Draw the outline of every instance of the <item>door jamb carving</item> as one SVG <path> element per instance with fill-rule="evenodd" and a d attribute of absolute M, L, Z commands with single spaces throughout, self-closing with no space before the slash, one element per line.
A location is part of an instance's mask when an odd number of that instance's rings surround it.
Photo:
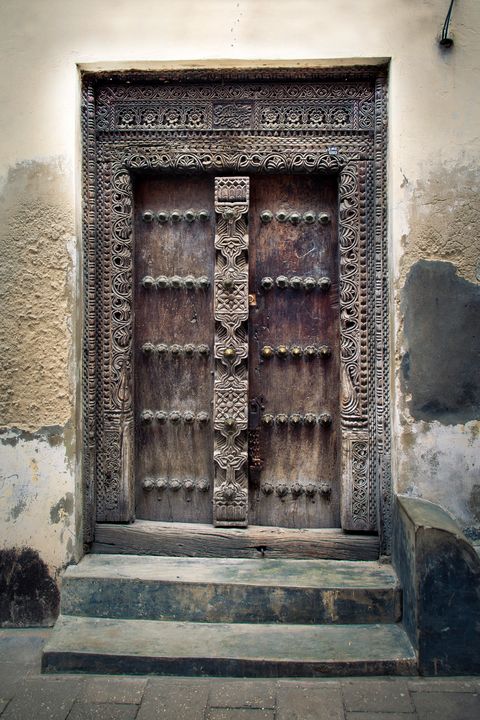
<path fill-rule="evenodd" d="M 342 526 L 349 530 L 373 530 L 380 524 L 382 552 L 389 552 L 391 499 L 388 350 L 388 281 L 386 247 L 385 157 L 386 153 L 386 72 L 384 68 L 342 70 L 338 76 L 354 84 L 366 78 L 374 85 L 374 101 L 370 109 L 371 133 L 358 136 L 346 130 L 334 136 L 308 133 L 293 137 L 288 133 L 250 138 L 232 135 L 227 148 L 210 149 L 209 139 L 193 135 L 189 140 L 163 136 L 154 143 L 146 133 L 105 133 L 100 143 L 95 130 L 99 120 L 96 95 L 99 76 L 85 75 L 83 89 L 84 271 L 85 309 L 83 360 L 84 454 L 83 458 L 87 540 L 92 539 L 96 506 L 98 519 L 130 522 L 134 516 L 132 457 L 133 438 L 131 345 L 132 341 L 132 174 L 145 171 L 238 173 L 271 172 L 333 172 L 339 177 L 339 211 L 341 367 Z M 233 80 L 270 82 L 274 78 L 293 82 L 330 81 L 335 72 L 280 71 L 228 74 Z M 210 84 L 225 77 L 225 72 L 192 74 Z M 145 83 L 154 83 L 160 76 L 154 73 L 135 77 Z M 173 83 L 188 78 L 186 73 L 165 73 Z"/>

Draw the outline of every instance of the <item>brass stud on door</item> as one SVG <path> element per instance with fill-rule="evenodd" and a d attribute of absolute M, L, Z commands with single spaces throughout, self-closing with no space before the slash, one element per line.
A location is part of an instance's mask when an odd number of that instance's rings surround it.
<path fill-rule="evenodd" d="M 288 212 L 287 212 L 284 210 L 280 210 L 276 213 L 276 217 L 277 221 L 281 222 L 285 222 L 287 220 L 288 216 Z"/>
<path fill-rule="evenodd" d="M 306 291 L 309 292 L 315 289 L 316 285 L 316 281 L 314 277 L 308 276 L 303 279 L 303 285 Z"/>
<path fill-rule="evenodd" d="M 299 346 L 293 346 L 290 351 L 291 355 L 294 359 L 299 359 L 302 357 L 303 353 L 302 348 Z"/>
<path fill-rule="evenodd" d="M 262 278 L 261 283 L 261 287 L 265 290 L 269 290 L 273 287 L 274 283 L 274 279 L 268 276 L 267 276 Z"/>
<path fill-rule="evenodd" d="M 303 219 L 306 224 L 312 224 L 316 221 L 316 216 L 315 212 L 311 211 L 304 212 Z"/>
<path fill-rule="evenodd" d="M 166 354 L 167 353 L 169 349 L 168 345 L 164 343 L 161 343 L 157 345 L 156 348 L 157 353 L 161 356 Z"/>
<path fill-rule="evenodd" d="M 210 418 L 207 412 L 203 411 L 202 411 L 198 413 L 197 414 L 197 422 L 201 425 L 205 425 L 209 423 Z"/>
<path fill-rule="evenodd" d="M 156 287 L 160 289 L 165 289 L 169 287 L 170 287 L 170 279 L 165 276 L 158 276 L 156 280 Z"/>
<path fill-rule="evenodd" d="M 194 423 L 195 417 L 194 413 L 190 411 L 187 411 L 183 413 L 183 419 L 186 424 L 192 424 Z"/>
<path fill-rule="evenodd" d="M 305 357 L 309 360 L 313 359 L 316 357 L 317 353 L 316 347 L 312 345 L 310 345 L 305 347 L 304 352 Z"/>
<path fill-rule="evenodd" d="M 331 355 L 331 348 L 327 345 L 321 345 L 318 352 L 322 359 L 326 359 L 330 357 Z"/>
<path fill-rule="evenodd" d="M 155 287 L 155 279 L 151 276 L 146 275 L 148 276 L 143 277 L 141 281 L 141 285 L 146 289 L 151 289 Z"/>
<path fill-rule="evenodd" d="M 223 353 L 225 359 L 229 360 L 233 360 L 235 358 L 236 354 L 236 350 L 233 348 L 226 348 Z"/>
<path fill-rule="evenodd" d="M 170 218 L 173 223 L 179 223 L 182 219 L 182 215 L 180 211 L 178 210 L 173 210 L 170 215 Z"/>
<path fill-rule="evenodd" d="M 193 289 L 195 286 L 195 278 L 191 275 L 189 275 L 184 278 L 184 283 L 186 288 L 189 289 Z"/>
<path fill-rule="evenodd" d="M 193 209 L 189 209 L 185 211 L 184 216 L 185 220 L 189 223 L 190 223 L 194 222 L 196 218 L 196 214 L 194 210 Z"/>
<path fill-rule="evenodd" d="M 331 285 L 331 279 L 325 276 L 318 279 L 318 286 L 322 292 L 326 292 L 330 289 Z"/>
<path fill-rule="evenodd" d="M 153 212 L 149 210 L 148 210 L 143 213 L 142 218 L 144 222 L 149 223 L 153 222 L 155 216 Z"/>
<path fill-rule="evenodd" d="M 172 424 L 179 424 L 181 420 L 181 415 L 178 411 L 174 411 L 169 414 L 169 419 Z"/>
<path fill-rule="evenodd" d="M 167 420 L 167 413 L 163 411 L 157 411 L 155 414 L 155 418 L 157 422 L 161 424 L 165 424 Z"/>
<path fill-rule="evenodd" d="M 200 210 L 198 214 L 198 219 L 203 222 L 205 222 L 209 220 L 210 218 L 210 213 L 206 210 Z"/>
<path fill-rule="evenodd" d="M 312 428 L 313 427 L 317 424 L 317 418 L 315 414 L 311 413 L 306 413 L 304 417 L 304 424 L 308 427 Z"/>
<path fill-rule="evenodd" d="M 225 427 L 228 432 L 233 432 L 236 428 L 236 422 L 235 418 L 231 417 L 227 417 L 224 422 Z"/>
<path fill-rule="evenodd" d="M 287 277 L 282 275 L 276 278 L 276 283 L 277 287 L 283 289 L 289 286 L 289 281 Z"/>
<path fill-rule="evenodd" d="M 285 358 L 288 354 L 288 348 L 284 345 L 280 345 L 279 347 L 278 345 L 276 352 L 278 357 L 283 358 Z"/>
<path fill-rule="evenodd" d="M 146 409 L 141 412 L 140 417 L 143 423 L 144 423 L 148 424 L 152 422 L 154 418 L 154 413 L 150 410 Z"/>
<path fill-rule="evenodd" d="M 170 216 L 168 212 L 164 211 L 160 211 L 157 215 L 157 219 L 160 224 L 164 224 L 168 222 L 170 218 Z"/>
<path fill-rule="evenodd" d="M 151 355 L 156 352 L 155 351 L 156 349 L 154 344 L 150 342 L 147 342 L 142 345 L 142 351 L 147 355 Z"/>
<path fill-rule="evenodd" d="M 271 359 L 274 355 L 274 349 L 270 346 L 266 345 L 268 346 L 264 346 L 261 350 L 261 356 L 266 359 Z"/>
<path fill-rule="evenodd" d="M 299 224 L 301 222 L 302 216 L 297 212 L 292 212 L 289 216 L 289 220 L 291 224 L 295 226 Z"/>
<path fill-rule="evenodd" d="M 262 222 L 266 224 L 271 222 L 273 219 L 273 214 L 270 210 L 266 210 L 261 212 L 260 217 Z"/>
<path fill-rule="evenodd" d="M 284 413 L 281 413 L 276 416 L 275 421 L 277 426 L 283 427 L 287 425 L 288 421 L 288 415 Z"/>
<path fill-rule="evenodd" d="M 210 351 L 208 345 L 204 344 L 199 344 L 197 348 L 199 355 L 206 357 L 209 355 Z"/>
<path fill-rule="evenodd" d="M 265 426 L 269 427 L 273 426 L 275 419 L 273 415 L 269 413 L 268 413 L 262 416 L 262 422 Z"/>
<path fill-rule="evenodd" d="M 206 276 L 200 276 L 196 282 L 199 289 L 204 290 L 208 289 L 210 286 L 210 281 L 208 277 Z"/>
<path fill-rule="evenodd" d="M 319 424 L 324 428 L 328 428 L 332 423 L 332 417 L 329 412 L 324 412 L 319 415 L 318 420 Z"/>
<path fill-rule="evenodd" d="M 294 483 L 291 487 L 291 491 L 292 497 L 296 498 L 303 494 L 304 490 L 303 486 L 299 483 Z"/>
<path fill-rule="evenodd" d="M 329 214 L 325 212 L 321 212 L 318 216 L 318 220 L 320 224 L 325 225 L 329 223 L 330 221 L 330 216 Z"/>
<path fill-rule="evenodd" d="M 302 278 L 298 276 L 294 276 L 290 279 L 289 283 L 291 288 L 297 290 L 302 288 Z"/>
<path fill-rule="evenodd" d="M 290 425 L 294 428 L 299 428 L 303 423 L 303 418 L 300 414 L 296 413 L 290 415 L 289 420 Z"/>

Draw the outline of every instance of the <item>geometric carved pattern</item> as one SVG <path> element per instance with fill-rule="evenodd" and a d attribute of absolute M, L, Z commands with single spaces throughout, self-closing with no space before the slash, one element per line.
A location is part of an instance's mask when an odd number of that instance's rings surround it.
<path fill-rule="evenodd" d="M 247 418 L 248 396 L 248 336 L 246 330 L 248 315 L 248 240 L 247 218 L 249 205 L 249 179 L 245 177 L 215 177 L 215 203 L 216 223 L 215 246 L 216 251 L 214 308 L 215 328 L 214 424 L 214 454 L 215 474 L 213 504 L 214 524 L 218 526 L 247 526 L 248 488 L 247 459 L 248 455 Z"/>
<path fill-rule="evenodd" d="M 210 172 L 224 175 L 280 172 L 335 173 L 339 179 L 339 214 L 341 361 L 342 526 L 349 530 L 375 530 L 380 516 L 382 553 L 389 550 L 391 519 L 391 491 L 389 406 L 388 287 L 386 226 L 386 71 L 379 67 L 326 70 L 188 71 L 133 75 L 127 84 L 122 76 L 85 76 L 82 97 L 85 274 L 84 393 L 84 452 L 86 503 L 95 504 L 98 519 L 131 520 L 133 515 L 131 372 L 132 368 L 132 174 L 139 172 Z M 236 279 L 228 297 L 219 277 L 214 279 L 217 316 L 240 316 L 246 306 Z M 218 420 L 235 407 L 235 423 L 242 423 L 238 396 L 232 394 L 217 400 Z M 246 447 L 241 431 L 231 442 L 240 459 Z M 221 321 L 216 319 L 219 349 L 229 336 Z M 238 357 L 228 366 L 216 356 L 217 368 L 242 368 Z M 227 437 L 218 431 L 217 450 L 227 452 Z M 240 323 L 235 341 L 240 348 L 245 331 Z M 217 463 L 218 487 L 225 481 Z M 86 528 L 91 527 L 92 509 L 86 516 Z"/>

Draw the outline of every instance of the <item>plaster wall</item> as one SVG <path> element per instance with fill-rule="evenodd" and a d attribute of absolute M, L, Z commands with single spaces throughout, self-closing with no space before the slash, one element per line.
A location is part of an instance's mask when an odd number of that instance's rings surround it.
<path fill-rule="evenodd" d="M 437 40 L 449 2 L 443 0 L 209 0 L 200 3 L 189 0 L 102 0 L 4 0 L 0 8 L 1 97 L 0 186 L 1 299 L 0 336 L 1 376 L 0 547 L 31 547 L 43 559 L 52 577 L 81 551 L 79 477 L 80 448 L 76 443 L 79 419 L 78 395 L 81 300 L 77 259 L 81 256 L 79 178 L 79 67 L 89 69 L 259 65 L 349 64 L 391 58 L 389 116 L 389 204 L 392 311 L 393 470 L 396 489 L 439 502 L 473 533 L 480 520 L 478 373 L 470 373 L 474 389 L 455 410 L 445 415 L 418 411 L 419 377 L 412 365 L 421 363 L 437 377 L 450 360 L 441 351 L 425 356 L 413 330 L 404 328 L 404 316 L 415 318 L 415 293 L 405 292 L 411 272 L 419 262 L 450 263 L 454 275 L 469 284 L 472 299 L 478 298 L 480 271 L 480 212 L 478 204 L 480 144 L 479 42 L 480 4 L 475 0 L 463 0 L 454 6 L 451 29 L 456 44 L 449 52 L 440 50 Z M 466 327 L 457 350 L 467 347 L 475 355 L 478 330 Z M 453 296 L 450 325 L 461 324 L 465 307 Z"/>

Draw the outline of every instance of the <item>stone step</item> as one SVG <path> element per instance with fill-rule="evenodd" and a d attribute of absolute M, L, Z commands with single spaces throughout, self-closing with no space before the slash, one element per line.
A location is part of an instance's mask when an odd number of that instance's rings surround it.
<path fill-rule="evenodd" d="M 401 592 L 396 575 L 391 566 L 377 562 L 363 562 L 320 560 L 285 560 L 269 559 L 247 560 L 235 558 L 176 558 L 152 556 L 102 555 L 86 555 L 79 564 L 66 569 L 62 586 L 61 611 L 64 615 L 201 622 L 292 623 L 309 624 L 332 623 L 394 623 L 401 618 Z"/>
<path fill-rule="evenodd" d="M 415 653 L 402 627 L 394 624 L 362 625 L 305 625 L 202 623 L 60 616 L 43 653 L 42 668 L 44 672 L 74 672 L 146 674 L 197 676 L 207 675 L 245 677 L 311 677 L 323 675 L 407 675 L 415 673 Z"/>

